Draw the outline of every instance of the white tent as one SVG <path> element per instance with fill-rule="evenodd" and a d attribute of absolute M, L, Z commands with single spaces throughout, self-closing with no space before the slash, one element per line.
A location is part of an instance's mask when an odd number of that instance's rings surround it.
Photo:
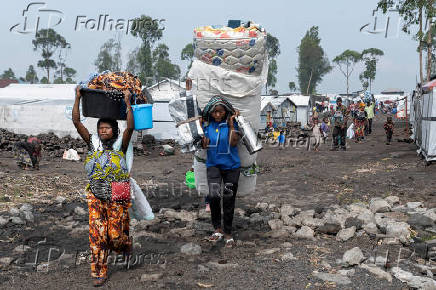
<path fill-rule="evenodd" d="M 414 103 L 413 108 L 414 112 L 413 116 L 414 116 L 415 129 L 414 135 L 417 146 L 419 147 L 418 152 L 423 155 L 427 162 L 434 161 L 436 160 L 436 100 L 435 102 L 436 94 L 436 87 L 435 87 L 421 95 L 418 94 L 414 99 Z"/>

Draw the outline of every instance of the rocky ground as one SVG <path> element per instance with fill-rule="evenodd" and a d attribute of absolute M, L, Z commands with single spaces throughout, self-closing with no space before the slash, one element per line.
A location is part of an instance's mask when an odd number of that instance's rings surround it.
<path fill-rule="evenodd" d="M 396 141 L 405 139 L 402 129 L 397 128 L 392 145 L 385 145 L 381 119 L 375 123 L 375 132 L 362 144 L 350 143 L 347 151 L 330 152 L 326 143 L 319 152 L 306 151 L 304 146 L 282 150 L 266 144 L 258 159 L 260 171 L 256 193 L 238 198 L 234 224 L 237 246 L 232 249 L 223 248 L 223 244 L 213 245 L 204 240 L 212 231 L 208 213 L 204 212 L 203 199 L 184 185 L 184 173 L 191 167 L 192 155 L 159 156 L 158 146 L 147 156 L 137 156 L 132 174 L 148 197 L 156 216 L 154 221 L 131 221 L 131 233 L 134 238 L 134 254 L 128 264 L 115 254 L 110 257 L 109 280 L 105 287 L 122 287 L 126 289 L 148 288 L 181 289 L 211 288 L 250 289 L 321 289 L 329 288 L 350 289 L 436 289 L 433 277 L 436 272 L 436 264 L 432 260 L 436 255 L 436 229 L 435 164 L 428 166 L 416 155 L 415 145 Z M 73 289 L 91 288 L 88 259 L 89 255 L 87 232 L 87 205 L 82 191 L 86 183 L 82 162 L 62 161 L 54 156 L 43 158 L 40 171 L 21 171 L 16 167 L 9 151 L 0 151 L 0 288 L 11 289 L 49 288 L 56 289 L 66 286 Z"/>

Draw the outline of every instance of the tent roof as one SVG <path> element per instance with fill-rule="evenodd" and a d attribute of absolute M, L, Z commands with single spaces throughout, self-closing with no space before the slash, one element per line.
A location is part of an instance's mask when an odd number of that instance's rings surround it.
<path fill-rule="evenodd" d="M 290 95 L 286 97 L 298 107 L 299 106 L 307 106 L 309 105 L 310 97 L 311 96 L 297 95 Z"/>
<path fill-rule="evenodd" d="M 384 90 L 380 93 L 383 94 L 403 94 L 404 92 L 404 90 L 395 88 L 389 88 Z"/>
<path fill-rule="evenodd" d="M 72 102 L 74 101 L 76 84 L 11 84 L 4 88 L 0 88 L 0 104 L 29 104 L 45 102 L 44 103 L 49 102 L 55 104 L 59 103 Z"/>

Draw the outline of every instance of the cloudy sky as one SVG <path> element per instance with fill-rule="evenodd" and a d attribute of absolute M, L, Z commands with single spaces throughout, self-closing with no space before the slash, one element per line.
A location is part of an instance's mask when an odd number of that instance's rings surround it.
<path fill-rule="evenodd" d="M 67 64 L 78 71 L 77 79 L 82 80 L 95 70 L 94 62 L 100 47 L 110 37 L 121 37 L 124 62 L 125 64 L 128 52 L 140 45 L 140 41 L 129 34 L 107 29 L 91 30 L 85 28 L 83 23 L 92 19 L 98 21 L 100 14 L 116 20 L 126 21 L 143 14 L 159 20 L 164 19 L 165 30 L 161 41 L 169 46 L 171 61 L 179 65 L 184 73 L 187 63 L 180 60 L 180 52 L 186 44 L 192 41 L 192 32 L 194 27 L 213 24 L 226 24 L 228 19 L 252 20 L 263 25 L 267 31 L 279 39 L 281 52 L 278 58 L 278 82 L 276 87 L 280 93 L 287 93 L 289 80 L 297 82 L 296 70 L 298 57 L 296 51 L 301 39 L 309 28 L 315 25 L 319 26 L 321 44 L 330 60 L 347 49 L 361 51 L 366 48 L 375 47 L 385 52 L 378 65 L 376 78 L 372 92 L 377 93 L 387 88 L 400 88 L 408 92 L 414 89 L 419 67 L 416 45 L 411 36 L 398 31 L 398 17 L 395 12 L 391 12 L 386 38 L 385 31 L 386 16 L 376 12 L 377 22 L 376 30 L 382 33 L 373 34 L 375 19 L 373 12 L 378 0 L 352 1 L 348 0 L 262 1 L 226 1 L 212 2 L 196 0 L 192 1 L 170 1 L 166 0 L 154 1 L 125 0 L 121 1 L 48 1 L 9 1 L 0 12 L 0 35 L 2 39 L 0 65 L 1 72 L 11 67 L 18 76 L 23 76 L 29 64 L 35 65 L 40 57 L 37 52 L 33 51 L 32 42 L 36 20 L 39 16 L 39 28 L 45 28 L 49 25 L 66 38 L 72 47 L 68 55 Z M 323 93 L 336 93 L 345 92 L 345 78 L 336 67 L 323 80 L 319 85 L 317 91 Z M 351 75 L 350 89 L 353 91 L 362 88 L 357 75 L 364 69 L 359 65 Z M 23 12 L 30 3 L 41 3 L 31 5 L 29 11 L 24 13 L 27 17 L 27 26 L 25 30 Z M 38 70 L 39 77 L 43 77 L 43 70 Z M 53 28 L 61 16 L 63 20 Z M 77 18 L 80 22 L 75 30 Z M 369 25 L 360 31 L 365 24 Z"/>

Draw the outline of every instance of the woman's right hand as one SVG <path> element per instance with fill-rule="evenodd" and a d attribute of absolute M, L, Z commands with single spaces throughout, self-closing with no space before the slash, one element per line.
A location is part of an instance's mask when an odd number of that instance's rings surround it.
<path fill-rule="evenodd" d="M 202 137 L 202 147 L 203 149 L 207 149 L 209 145 L 210 141 L 210 139 L 206 137 Z"/>
<path fill-rule="evenodd" d="M 79 99 L 81 98 L 80 88 L 81 89 L 80 85 L 79 84 L 78 87 L 77 85 L 75 90 L 76 94 L 76 98 Z"/>

